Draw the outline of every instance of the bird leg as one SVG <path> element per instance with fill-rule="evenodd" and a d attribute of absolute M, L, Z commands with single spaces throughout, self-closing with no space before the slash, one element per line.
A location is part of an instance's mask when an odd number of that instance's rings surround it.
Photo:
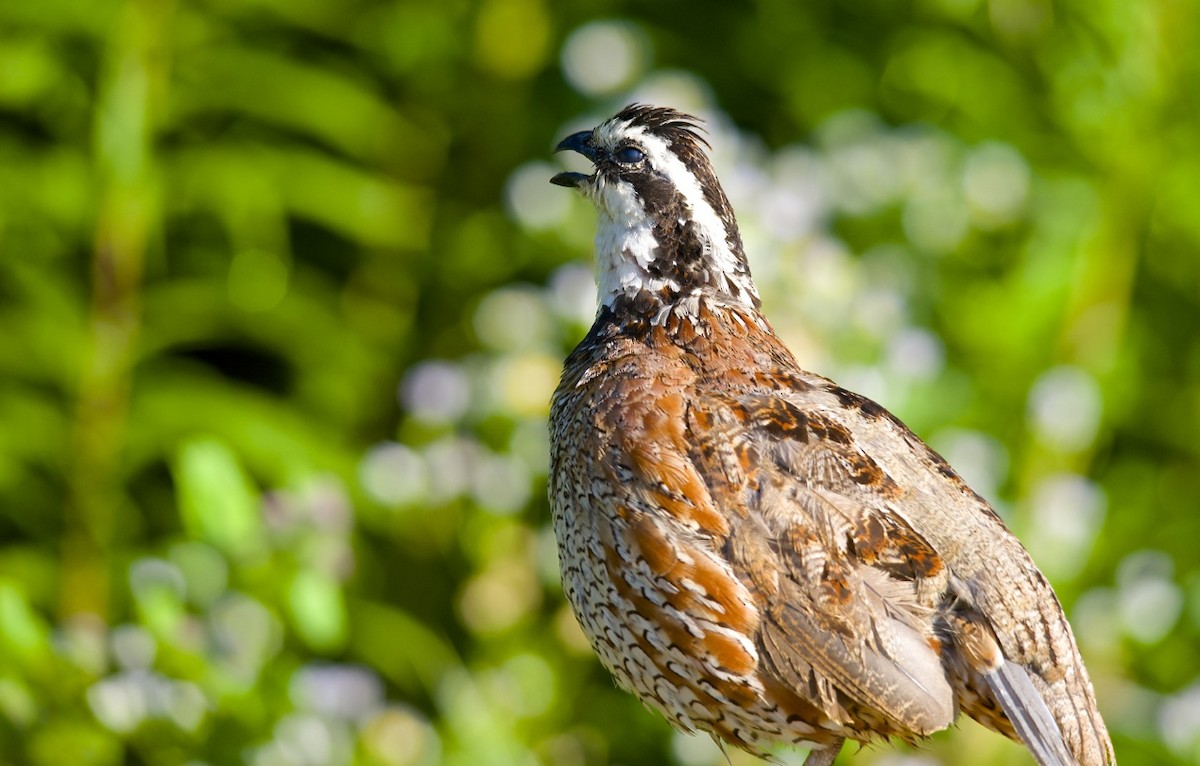
<path fill-rule="evenodd" d="M 844 738 L 839 738 L 824 748 L 811 750 L 809 754 L 804 761 L 802 766 L 832 766 L 844 743 Z"/>

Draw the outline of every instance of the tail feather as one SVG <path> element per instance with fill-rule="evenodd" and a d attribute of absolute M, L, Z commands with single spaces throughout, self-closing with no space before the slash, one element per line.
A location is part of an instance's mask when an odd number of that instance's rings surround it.
<path fill-rule="evenodd" d="M 983 673 L 983 678 L 997 699 L 1020 738 L 1032 753 L 1039 766 L 1079 766 L 1077 761 L 1068 749 L 1062 733 L 1041 695 L 1034 686 L 1027 671 L 1020 665 L 1002 659 L 997 668 Z"/>

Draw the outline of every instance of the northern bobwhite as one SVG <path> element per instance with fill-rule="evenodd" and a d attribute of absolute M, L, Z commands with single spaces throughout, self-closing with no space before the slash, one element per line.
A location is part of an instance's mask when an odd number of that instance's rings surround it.
<path fill-rule="evenodd" d="M 592 329 L 569 357 L 552 405 L 550 495 L 565 593 L 591 645 L 618 683 L 685 731 L 700 730 L 760 756 L 780 742 L 811 746 L 808 764 L 831 764 L 845 739 L 863 742 L 889 737 L 915 741 L 951 725 L 960 711 L 1027 746 L 1039 764 L 1100 766 L 1116 759 L 1069 625 L 1048 582 L 993 510 L 945 461 L 881 406 L 802 369 L 763 317 L 731 207 L 710 165 L 698 119 L 671 109 L 632 104 L 596 128 L 567 137 L 556 148 L 577 151 L 595 164 L 593 174 L 561 172 L 551 182 L 578 189 L 599 211 L 595 253 L 600 307 Z"/>

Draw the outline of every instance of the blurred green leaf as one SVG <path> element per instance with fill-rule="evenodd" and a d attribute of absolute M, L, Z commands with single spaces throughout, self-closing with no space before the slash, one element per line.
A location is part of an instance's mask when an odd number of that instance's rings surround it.
<path fill-rule="evenodd" d="M 235 454 L 223 443 L 214 439 L 200 438 L 185 443 L 178 450 L 173 467 L 181 516 L 189 535 L 211 543 L 226 554 L 236 558 L 243 558 L 261 550 L 264 541 L 258 494 L 251 481 L 244 472 Z"/>
<path fill-rule="evenodd" d="M 6 580 L 0 580 L 0 644 L 3 648 L 0 652 L 3 664 L 14 663 L 18 666 L 37 667 L 48 661 L 50 656 L 49 628 L 44 621 L 30 606 L 23 591 L 16 583 Z"/>
<path fill-rule="evenodd" d="M 288 604 L 293 623 L 300 638 L 315 651 L 326 654 L 342 648 L 347 636 L 347 613 L 341 585 L 332 577 L 313 570 L 302 570 L 293 575 L 288 588 Z"/>
<path fill-rule="evenodd" d="M 57 766 L 65 763 L 78 764 L 82 766 L 108 766 L 122 762 L 124 758 L 124 748 L 118 737 L 90 721 L 70 718 L 54 720 L 34 730 L 30 739 L 29 750 L 32 763 L 38 766 Z"/>
<path fill-rule="evenodd" d="M 265 50 L 242 47 L 213 47 L 199 50 L 181 62 L 174 120 L 184 123 L 204 118 L 205 113 L 225 111 L 248 114 L 324 141 L 341 152 L 364 159 L 379 157 L 398 163 L 408 173 L 425 177 L 438 169 L 445 149 L 436 133 L 423 130 L 394 109 L 381 94 L 372 92 L 369 77 L 331 69 L 310 61 Z M 207 86 L 214 82 L 226 82 L 228 87 L 216 89 Z"/>
<path fill-rule="evenodd" d="M 461 661 L 446 640 L 420 621 L 398 609 L 385 604 L 357 600 L 351 603 L 351 648 L 355 654 L 379 669 L 387 679 L 414 694 L 423 690 L 427 693 L 435 688 L 439 679 L 452 668 L 460 665 Z"/>
<path fill-rule="evenodd" d="M 0 677 L 0 714 L 17 727 L 24 729 L 36 720 L 38 712 L 38 703 L 34 691 L 20 679 L 9 677 Z"/>

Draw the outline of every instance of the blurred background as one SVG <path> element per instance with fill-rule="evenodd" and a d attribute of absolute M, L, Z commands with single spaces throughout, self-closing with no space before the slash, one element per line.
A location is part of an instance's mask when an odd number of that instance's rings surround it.
<path fill-rule="evenodd" d="M 1051 577 L 1072 619 L 1123 764 L 1200 764 L 1200 98 L 1200 6 L 1193 0 L 917 0 L 604 3 L 588 0 L 45 0 L 0 3 L 0 764 L 461 766 L 748 765 L 752 759 L 679 734 L 614 686 L 586 646 L 561 597 L 545 492 L 547 404 L 564 354 L 584 333 L 595 308 L 589 261 L 593 214 L 579 198 L 546 182 L 561 166 L 549 148 L 635 99 L 679 107 L 707 118 L 716 165 L 739 214 L 768 315 L 804 364 L 886 404 L 948 457 L 1001 512 Z M 922 750 L 869 748 L 851 759 L 862 765 L 1031 764 L 1018 747 L 966 720 Z"/>

